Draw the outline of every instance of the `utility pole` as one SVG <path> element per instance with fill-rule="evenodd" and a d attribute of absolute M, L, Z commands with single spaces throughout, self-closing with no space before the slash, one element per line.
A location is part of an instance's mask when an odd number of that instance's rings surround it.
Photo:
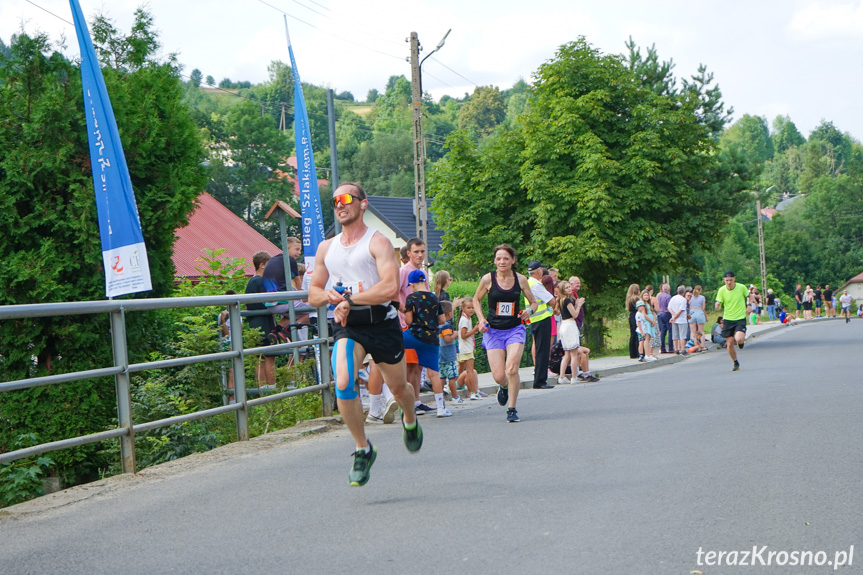
<path fill-rule="evenodd" d="M 761 208 L 761 201 L 759 196 L 756 199 L 757 220 L 758 240 L 759 242 L 760 258 L 761 284 L 762 288 L 761 292 L 762 298 L 766 298 L 767 291 L 766 282 L 766 266 L 764 242 L 763 227 Z"/>
<path fill-rule="evenodd" d="M 433 51 L 420 61 L 419 54 L 422 48 L 419 42 L 417 33 L 412 31 L 409 40 L 411 49 L 410 60 L 411 65 L 412 103 L 414 128 L 413 132 L 414 142 L 415 194 L 417 236 L 426 243 L 426 253 L 424 261 L 424 268 L 428 269 L 429 244 L 427 236 L 427 205 L 425 189 L 425 172 L 424 168 L 425 152 L 422 130 L 422 119 L 421 108 L 422 90 L 421 67 L 423 62 L 443 46 L 447 37 L 451 31 L 450 28 Z"/>
<path fill-rule="evenodd" d="M 334 93 L 332 89 L 327 89 L 327 96 L 328 122 L 331 162 L 331 175 L 330 179 L 331 187 L 331 191 L 335 191 L 339 186 L 336 138 L 335 127 Z M 334 213 L 334 222 L 335 230 L 337 234 L 341 232 L 341 227 Z"/>
<path fill-rule="evenodd" d="M 421 102 L 422 96 L 421 73 L 419 57 L 420 46 L 417 33 L 411 31 L 410 38 L 410 53 L 413 121 L 413 141 L 415 184 L 415 205 L 417 237 L 424 241 L 426 245 L 426 254 L 423 267 L 428 268 L 427 212 L 424 165 L 425 153 L 422 132 L 422 125 Z"/>

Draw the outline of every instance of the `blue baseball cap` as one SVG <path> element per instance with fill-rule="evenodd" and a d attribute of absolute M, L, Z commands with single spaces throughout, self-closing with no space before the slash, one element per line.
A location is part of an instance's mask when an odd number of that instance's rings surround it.
<path fill-rule="evenodd" d="M 409 284 L 421 283 L 425 283 L 426 277 L 424 273 L 420 270 L 415 270 L 409 273 L 408 280 Z"/>

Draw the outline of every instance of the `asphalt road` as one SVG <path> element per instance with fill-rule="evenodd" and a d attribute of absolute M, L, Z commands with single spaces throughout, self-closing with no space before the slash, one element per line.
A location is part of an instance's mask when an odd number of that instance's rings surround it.
<path fill-rule="evenodd" d="M 491 397 L 444 420 L 424 415 L 425 445 L 416 456 L 405 451 L 396 425 L 368 428 L 379 453 L 369 484 L 359 489 L 346 486 L 353 442 L 342 429 L 280 445 L 246 457 L 216 459 L 177 473 L 122 481 L 109 491 L 53 509 L 0 516 L 0 574 L 34 573 L 246 573 L 493 574 L 525 572 L 547 574 L 829 573 L 835 560 L 853 563 L 838 570 L 845 573 L 863 572 L 861 457 L 863 391 L 859 367 L 863 350 L 863 320 L 821 322 L 781 330 L 751 341 L 740 353 L 741 371 L 733 373 L 725 351 L 710 352 L 671 366 L 605 378 L 601 383 L 524 392 L 518 405 L 522 423 L 506 424 L 504 411 Z M 825 565 L 791 566 L 803 560 Z"/>

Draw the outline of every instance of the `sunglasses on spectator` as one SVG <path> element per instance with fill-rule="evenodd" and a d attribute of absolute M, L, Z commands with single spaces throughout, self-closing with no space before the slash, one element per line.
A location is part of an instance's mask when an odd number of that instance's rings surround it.
<path fill-rule="evenodd" d="M 348 205 L 352 203 L 356 200 L 362 200 L 362 199 L 347 193 L 345 194 L 341 194 L 333 197 L 333 207 L 337 208 L 340 203 L 343 205 Z"/>

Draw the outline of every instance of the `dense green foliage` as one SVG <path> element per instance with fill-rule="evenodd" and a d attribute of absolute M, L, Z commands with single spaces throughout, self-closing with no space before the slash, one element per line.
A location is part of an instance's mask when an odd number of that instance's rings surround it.
<path fill-rule="evenodd" d="M 714 118 L 722 115 L 721 99 L 704 71 L 678 91 L 653 56 L 643 60 L 634 50 L 629 63 L 621 57 L 603 55 L 582 40 L 561 46 L 556 57 L 539 68 L 527 108 L 513 127 L 499 129 L 492 138 L 478 142 L 461 133 L 449 137 L 450 153 L 437 165 L 431 181 L 435 197 L 433 208 L 445 232 L 445 248 L 455 259 L 485 269 L 492 258 L 491 247 L 505 241 L 521 252 L 521 262 L 536 258 L 579 276 L 593 289 L 592 310 L 601 317 L 617 305 L 618 293 L 636 278 L 645 277 L 659 269 L 694 268 L 691 253 L 714 242 L 724 228 L 724 218 L 739 202 L 742 180 L 731 177 L 730 162 L 716 150 Z"/>
<path fill-rule="evenodd" d="M 13 304 L 104 299 L 104 279 L 79 67 L 52 49 L 46 35 L 13 37 L 8 56 L 0 57 L 0 193 L 0 247 L 5 263 L 0 269 L 0 304 Z M 147 13 L 139 11 L 131 34 L 123 36 L 101 17 L 93 22 L 93 32 L 128 163 L 149 256 L 153 291 L 146 295 L 162 296 L 171 294 L 174 270 L 171 259 L 175 229 L 183 224 L 203 184 L 202 149 L 193 124 L 183 104 L 176 62 L 155 60 L 153 54 L 158 45 L 148 30 L 151 24 Z M 92 369 L 109 365 L 112 359 L 107 318 L 103 316 L 34 318 L 0 323 L 0 368 L 4 381 L 54 373 Z M 0 398 L 0 450 L 9 450 L 16 437 L 38 430 L 42 442 L 100 431 L 110 426 L 117 413 L 112 379 L 99 379 L 2 394 Z M 96 447 L 89 446 L 57 453 L 54 471 L 68 484 L 96 477 L 107 463 L 96 454 Z M 130 323 L 130 335 L 144 332 L 144 317 Z"/>

